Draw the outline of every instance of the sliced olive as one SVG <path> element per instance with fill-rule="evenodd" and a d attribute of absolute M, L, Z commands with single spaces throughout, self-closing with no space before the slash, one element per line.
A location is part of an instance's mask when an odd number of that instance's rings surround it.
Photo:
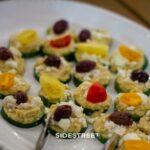
<path fill-rule="evenodd" d="M 11 58 L 13 58 L 13 54 L 12 53 L 8 48 L 4 47 L 0 47 L 0 60 L 6 61 L 7 60 Z"/>
<path fill-rule="evenodd" d="M 61 61 L 59 57 L 57 56 L 49 56 L 45 59 L 44 63 L 49 66 L 53 66 L 54 67 L 59 68 L 61 64 Z"/>
<path fill-rule="evenodd" d="M 95 68 L 96 67 L 96 63 L 93 61 L 87 60 L 83 60 L 85 61 L 82 61 L 76 64 L 76 72 L 82 73 L 89 72 Z"/>
<path fill-rule="evenodd" d="M 58 107 L 57 108 L 55 111 L 54 115 L 54 119 L 55 121 L 59 121 L 63 118 L 69 118 L 70 117 L 72 113 L 72 109 L 71 106 L 67 105 L 62 105 Z"/>
<path fill-rule="evenodd" d="M 116 124 L 119 125 L 128 126 L 132 125 L 133 122 L 131 114 L 127 112 L 121 112 L 115 111 L 117 112 L 114 112 L 107 118 Z"/>
<path fill-rule="evenodd" d="M 53 30 L 55 34 L 60 34 L 64 32 L 68 29 L 68 22 L 65 20 L 60 20 L 56 22 L 53 27 Z"/>
<path fill-rule="evenodd" d="M 15 100 L 16 98 L 16 103 L 18 104 L 22 103 L 26 103 L 28 100 L 27 94 L 21 91 L 20 91 L 15 94 L 14 95 Z"/>
<path fill-rule="evenodd" d="M 83 29 L 78 36 L 79 41 L 81 42 L 85 42 L 89 39 L 91 38 L 91 34 L 89 30 L 87 29 Z"/>

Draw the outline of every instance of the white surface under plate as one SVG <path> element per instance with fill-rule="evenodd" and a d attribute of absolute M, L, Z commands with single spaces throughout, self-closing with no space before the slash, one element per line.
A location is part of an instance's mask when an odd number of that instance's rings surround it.
<path fill-rule="evenodd" d="M 50 1 L 46 0 L 28 1 L 16 1 L 12 1 L 0 2 L 0 46 L 6 45 L 10 34 L 14 33 L 21 29 L 30 28 L 36 28 L 43 37 L 48 26 L 52 24 L 57 20 L 63 18 L 67 20 L 76 28 L 88 27 L 91 28 L 100 28 L 108 30 L 114 39 L 113 44 L 111 49 L 114 50 L 116 46 L 120 43 L 124 43 L 131 44 L 135 45 L 144 49 L 147 56 L 150 60 L 150 31 L 122 17 L 115 14 L 102 9 L 87 5 L 83 4 L 66 1 Z M 5 121 L 0 117 L 0 145 L 4 145 L 5 149 L 18 150 L 33 150 L 37 139 L 39 135 L 43 125 L 29 129 L 23 129 L 15 127 Z M 59 140 L 49 135 L 44 149 L 45 150 L 102 150 L 102 145 L 95 139 L 91 139 Z M 33 75 L 33 69 L 34 59 L 28 59 L 26 62 L 26 70 L 25 77 L 29 83 L 32 83 L 32 87 L 30 91 L 31 95 L 37 95 L 39 90 L 38 83 L 34 80 Z M 114 98 L 115 93 L 113 87 L 109 87 L 108 90 Z"/>

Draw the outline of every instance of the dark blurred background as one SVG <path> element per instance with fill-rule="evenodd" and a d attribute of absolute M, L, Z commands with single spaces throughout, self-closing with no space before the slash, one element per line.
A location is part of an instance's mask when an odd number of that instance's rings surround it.
<path fill-rule="evenodd" d="M 118 13 L 125 16 L 138 23 L 150 29 L 150 0 L 75 0 L 73 1 L 78 1 L 87 3 L 98 6 L 105 8 Z"/>

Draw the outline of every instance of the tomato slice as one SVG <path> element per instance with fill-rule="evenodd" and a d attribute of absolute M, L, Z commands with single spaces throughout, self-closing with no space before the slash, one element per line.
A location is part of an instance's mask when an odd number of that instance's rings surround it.
<path fill-rule="evenodd" d="M 103 102 L 106 100 L 107 96 L 107 94 L 105 88 L 101 85 L 99 83 L 95 82 L 96 83 L 93 83 L 90 87 L 88 91 L 87 98 L 86 96 L 87 101 L 94 103 L 98 103 Z"/>
<path fill-rule="evenodd" d="M 68 46 L 71 42 L 71 36 L 70 35 L 66 35 L 66 36 L 59 38 L 55 40 L 51 40 L 50 42 L 50 46 L 57 48 L 62 48 Z"/>

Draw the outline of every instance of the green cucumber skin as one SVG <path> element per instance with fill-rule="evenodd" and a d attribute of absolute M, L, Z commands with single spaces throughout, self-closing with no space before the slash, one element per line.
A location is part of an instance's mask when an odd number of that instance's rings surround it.
<path fill-rule="evenodd" d="M 8 117 L 6 113 L 5 114 L 3 107 L 1 110 L 1 114 L 4 119 L 8 122 L 14 125 L 15 126 L 22 128 L 29 128 L 34 127 L 42 123 L 43 121 L 44 115 L 37 121 L 33 123 L 27 124 L 23 124 L 19 122 L 17 122 Z"/>
<path fill-rule="evenodd" d="M 148 91 L 144 91 L 144 95 L 145 93 L 148 97 L 150 94 L 150 89 L 146 90 Z"/>
<path fill-rule="evenodd" d="M 43 103 L 46 107 L 50 107 L 52 104 L 56 104 L 55 103 L 51 103 L 48 99 L 43 96 L 40 95 L 41 99 L 42 99 Z"/>
<path fill-rule="evenodd" d="M 114 83 L 114 88 L 117 93 L 122 93 L 123 91 L 120 87 L 118 83 L 117 82 L 116 80 Z"/>
<path fill-rule="evenodd" d="M 140 116 L 135 114 L 132 114 L 132 117 L 133 121 L 138 122 L 139 122 L 140 118 Z"/>
<path fill-rule="evenodd" d="M 71 74 L 69 77 L 69 78 L 64 81 L 60 81 L 65 84 L 66 83 L 70 82 L 72 78 Z M 35 72 L 35 68 L 34 70 L 34 77 L 39 83 L 39 75 Z"/>
<path fill-rule="evenodd" d="M 145 70 L 147 67 L 149 63 L 149 62 L 146 56 L 144 56 L 144 63 L 142 67 L 142 70 Z"/>
<path fill-rule="evenodd" d="M 58 132 L 54 130 L 53 130 L 50 128 L 48 129 L 50 134 L 56 137 L 56 135 Z M 83 128 L 82 128 L 79 133 L 84 133 L 86 131 L 87 127 Z M 70 139 L 68 138 L 61 138 L 64 139 Z"/>
<path fill-rule="evenodd" d="M 0 94 L 0 99 L 2 99 L 6 97 L 7 95 Z"/>
<path fill-rule="evenodd" d="M 101 134 L 97 135 L 96 133 L 95 136 L 102 144 L 105 144 L 108 140 L 108 138 L 103 137 Z"/>
<path fill-rule="evenodd" d="M 75 86 L 78 87 L 82 82 L 82 81 L 78 79 L 74 76 L 73 77 L 73 81 Z"/>
<path fill-rule="evenodd" d="M 22 53 L 22 57 L 25 58 L 25 59 L 34 57 L 39 55 L 40 53 L 40 51 L 33 51 L 35 52 L 27 53 Z"/>

